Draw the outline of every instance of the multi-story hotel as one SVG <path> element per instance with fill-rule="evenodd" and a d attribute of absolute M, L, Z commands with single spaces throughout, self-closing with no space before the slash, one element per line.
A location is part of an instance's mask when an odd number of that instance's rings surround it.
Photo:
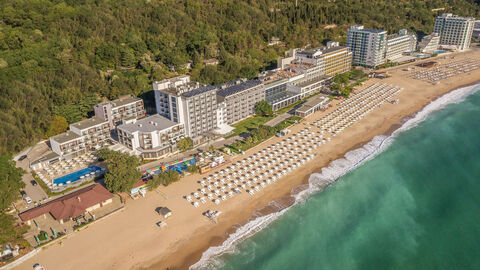
<path fill-rule="evenodd" d="M 430 35 L 424 36 L 421 42 L 419 42 L 418 46 L 419 50 L 423 53 L 428 53 L 433 52 L 439 49 L 439 44 L 440 38 L 438 33 L 433 33 Z"/>
<path fill-rule="evenodd" d="M 283 68 L 287 67 L 287 62 L 289 67 L 294 68 L 298 65 L 308 66 L 309 65 L 315 67 L 315 69 L 309 68 L 310 74 L 300 70 L 301 73 L 306 73 L 305 76 L 313 75 L 313 73 L 320 73 L 324 75 L 331 76 L 351 70 L 352 60 L 352 55 L 348 48 L 344 46 L 339 46 L 338 42 L 329 41 L 325 47 L 321 47 L 305 50 L 290 50 L 291 57 L 283 58 L 279 61 Z M 285 59 L 289 59 L 294 58 L 286 62 Z"/>
<path fill-rule="evenodd" d="M 435 23 L 433 32 L 438 33 L 440 37 L 440 46 L 452 46 L 456 49 L 462 51 L 468 49 L 470 46 L 475 20 L 473 17 L 461 17 L 448 13 L 437 17 Z"/>
<path fill-rule="evenodd" d="M 396 60 L 400 58 L 406 54 L 410 54 L 416 50 L 417 39 L 415 34 L 409 34 L 406 29 L 401 29 L 398 34 L 387 35 L 387 42 L 385 54 L 385 59 L 392 61 Z"/>
<path fill-rule="evenodd" d="M 350 70 L 352 66 L 352 54 L 347 46 L 339 46 L 339 42 L 328 42 L 326 47 L 321 50 L 324 64 L 324 74 L 327 76 L 334 76 L 338 74 L 346 72 Z"/>
<path fill-rule="evenodd" d="M 225 123 L 230 125 L 255 114 L 255 105 L 262 100 L 265 100 L 265 88 L 260 80 L 250 80 L 248 81 L 239 83 L 217 91 L 218 100 L 218 104 L 225 103 L 226 112 Z"/>
<path fill-rule="evenodd" d="M 314 74 L 316 75 L 305 76 L 298 80 L 288 83 L 287 86 L 288 90 L 293 93 L 297 93 L 300 99 L 308 97 L 320 91 L 324 88 L 330 77 L 326 75 L 320 74 Z"/>
<path fill-rule="evenodd" d="M 294 103 L 300 100 L 298 92 L 291 91 L 291 87 L 287 86 L 293 81 L 303 78 L 304 74 L 299 73 L 292 69 L 283 69 L 275 71 L 268 71 L 262 72 L 259 76 L 259 78 L 263 83 L 265 87 L 265 99 L 272 107 L 274 111 L 278 110 Z"/>
<path fill-rule="evenodd" d="M 478 21 L 475 21 L 473 32 L 473 38 L 478 41 L 479 39 L 480 41 L 480 20 L 476 20 Z"/>
<path fill-rule="evenodd" d="M 347 33 L 347 46 L 352 53 L 353 61 L 351 62 L 355 65 L 370 67 L 375 67 L 380 65 L 384 63 L 384 54 L 386 46 L 387 32 L 383 30 L 373 29 L 364 29 L 364 25 L 355 25 L 351 26 Z"/>
<path fill-rule="evenodd" d="M 158 158 L 176 151 L 176 143 L 185 136 L 184 124 L 174 122 L 157 114 L 141 119 L 127 121 L 130 123 L 122 124 L 117 127 L 118 138 L 120 143 L 132 150 L 134 150 L 137 155 L 140 155 L 144 158 Z"/>
<path fill-rule="evenodd" d="M 197 82 L 191 82 L 188 75 L 181 76 L 153 83 L 154 88 L 157 113 L 169 119 L 174 122 L 184 124 L 186 137 L 187 136 L 193 139 L 217 128 L 217 105 L 216 94 L 217 88 L 213 86 L 205 86 Z"/>
<path fill-rule="evenodd" d="M 144 117 L 146 112 L 145 111 L 143 100 L 139 98 L 132 95 L 128 95 L 112 101 L 104 102 L 97 104 L 94 108 L 95 116 L 101 119 L 109 122 L 111 129 L 118 125 L 122 123 L 122 120 L 127 119 L 138 119 Z"/>
<path fill-rule="evenodd" d="M 96 150 L 106 144 L 107 140 L 110 136 L 110 127 L 109 123 L 96 117 L 93 117 L 70 125 L 70 130 L 64 133 L 54 136 L 50 138 L 50 144 L 53 151 L 60 156 L 68 159 L 68 158 L 83 154 L 89 151 Z"/>

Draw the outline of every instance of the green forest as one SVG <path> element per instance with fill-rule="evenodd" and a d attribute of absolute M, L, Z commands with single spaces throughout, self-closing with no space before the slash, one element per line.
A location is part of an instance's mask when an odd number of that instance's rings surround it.
<path fill-rule="evenodd" d="M 270 66 L 287 48 L 319 45 L 328 40 L 345 41 L 346 29 L 353 24 L 363 24 L 368 27 L 382 28 L 391 32 L 404 28 L 417 32 L 421 36 L 432 31 L 435 17 L 439 12 L 450 12 L 462 15 L 479 16 L 479 1 L 467 0 L 403 0 L 399 1 L 377 0 L 298 0 L 298 5 L 292 0 L 130 0 L 123 1 L 105 0 L 0 0 L 0 153 L 13 153 L 43 138 L 63 131 L 68 123 L 75 122 L 91 114 L 92 106 L 103 98 L 113 98 L 129 93 L 144 97 L 147 105 L 151 103 L 151 82 L 187 72 L 196 80 L 206 83 L 214 84 L 240 77 L 253 78 L 260 71 Z M 219 66 L 205 66 L 202 61 L 210 58 L 218 58 Z M 266 46 L 272 37 L 278 37 L 284 45 Z M 186 63 L 191 63 L 191 70 L 186 69 Z M 444 11 L 431 10 L 445 7 Z"/>

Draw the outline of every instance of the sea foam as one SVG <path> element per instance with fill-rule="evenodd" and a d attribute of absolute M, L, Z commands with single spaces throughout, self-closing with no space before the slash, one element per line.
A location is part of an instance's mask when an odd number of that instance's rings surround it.
<path fill-rule="evenodd" d="M 308 187 L 302 187 L 300 192 L 291 192 L 296 201 L 292 206 L 285 208 L 273 213 L 255 218 L 239 228 L 233 233 L 219 246 L 210 247 L 202 255 L 201 259 L 190 267 L 191 270 L 202 269 L 214 269 L 221 268 L 224 264 L 220 256 L 224 254 L 234 254 L 236 245 L 266 227 L 285 213 L 292 207 L 299 203 L 303 203 L 312 195 L 322 190 L 327 186 L 333 183 L 339 178 L 376 156 L 388 148 L 393 142 L 398 135 L 416 126 L 428 118 L 432 113 L 442 109 L 448 105 L 464 101 L 466 97 L 480 90 L 480 83 L 457 89 L 446 94 L 434 100 L 417 113 L 411 118 L 404 122 L 402 126 L 396 130 L 389 136 L 382 135 L 376 136 L 369 142 L 357 149 L 347 152 L 344 157 L 331 162 L 327 167 L 322 168 L 321 173 L 315 173 L 310 176 L 309 180 Z"/>

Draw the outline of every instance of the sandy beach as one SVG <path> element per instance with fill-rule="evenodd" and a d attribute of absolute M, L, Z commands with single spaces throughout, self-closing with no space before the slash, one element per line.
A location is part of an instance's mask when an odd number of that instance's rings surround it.
<path fill-rule="evenodd" d="M 156 192 L 149 192 L 145 198 L 128 201 L 123 210 L 63 239 L 63 245 L 56 244 L 46 247 L 35 256 L 14 269 L 32 269 L 33 263 L 40 263 L 50 270 L 85 269 L 185 269 L 200 259 L 203 252 L 211 246 L 219 245 L 240 226 L 257 217 L 293 203 L 292 190 L 307 184 L 310 174 L 318 172 L 332 161 L 341 157 L 348 151 L 359 147 L 378 135 L 390 133 L 398 127 L 405 118 L 420 110 L 437 97 L 455 89 L 480 81 L 480 69 L 441 80 L 437 85 L 408 77 L 412 70 L 405 71 L 405 66 L 388 69 L 392 77 L 385 79 L 370 79 L 357 92 L 375 83 L 386 83 L 404 88 L 395 98 L 400 99 L 398 104 L 385 103 L 362 119 L 346 129 L 332 140 L 314 151 L 318 155 L 313 160 L 252 196 L 245 192 L 217 205 L 210 202 L 197 208 L 189 204 L 183 197 L 201 186 L 197 183 L 204 175 L 191 175 L 167 187 L 162 187 Z M 441 64 L 464 59 L 480 59 L 480 49 L 474 49 L 468 52 L 453 54 L 438 57 L 432 60 Z M 334 101 L 333 106 L 324 112 L 317 112 L 291 128 L 293 134 L 303 129 L 335 109 L 335 105 L 339 101 Z M 240 160 L 284 139 L 286 137 L 275 137 L 247 151 L 244 155 L 235 157 L 232 161 Z M 155 212 L 155 207 L 165 206 L 171 209 L 173 214 L 167 221 L 168 227 L 158 228 L 155 223 L 164 219 Z M 222 212 L 216 224 L 201 214 L 208 209 Z M 269 205 L 273 200 L 278 202 L 275 207 Z M 424 68 L 415 67 L 417 71 Z M 223 166 L 215 170 L 226 168 Z"/>

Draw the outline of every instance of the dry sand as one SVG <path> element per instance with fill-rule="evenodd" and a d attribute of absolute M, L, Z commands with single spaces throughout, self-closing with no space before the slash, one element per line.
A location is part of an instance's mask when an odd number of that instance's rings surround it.
<path fill-rule="evenodd" d="M 317 149 L 318 156 L 304 166 L 258 192 L 252 197 L 244 192 L 218 205 L 209 202 L 195 209 L 182 197 L 199 188 L 197 181 L 203 177 L 198 175 L 189 176 L 176 183 L 164 188 L 160 188 L 158 192 L 149 192 L 146 198 L 128 202 L 124 210 L 84 229 L 63 240 L 63 246 L 56 244 L 45 248 L 38 255 L 14 269 L 32 269 L 32 265 L 38 262 L 50 270 L 91 269 L 184 269 L 199 260 L 202 253 L 210 246 L 220 244 L 237 228 L 256 216 L 277 210 L 267 206 L 270 202 L 280 199 L 284 205 L 292 204 L 293 200 L 290 195 L 294 188 L 308 183 L 308 178 L 311 173 L 316 172 L 333 160 L 341 157 L 350 150 L 359 147 L 377 135 L 389 133 L 399 126 L 404 118 L 420 110 L 435 98 L 459 87 L 480 81 L 480 70 L 443 80 L 437 85 L 408 78 L 404 75 L 412 71 L 403 71 L 404 66 L 388 70 L 393 76 L 385 80 L 371 79 L 366 83 L 365 87 L 377 82 L 393 84 L 405 88 L 395 97 L 401 99 L 399 104 L 385 103 L 379 108 L 335 137 L 328 143 Z M 173 212 L 173 216 L 167 220 L 168 226 L 161 229 L 154 224 L 163 219 L 153 210 L 159 206 L 168 206 Z M 316 120 L 335 109 L 335 106 L 324 112 L 318 112 L 310 116 L 303 122 L 291 128 L 294 133 L 303 129 L 308 123 Z M 217 225 L 200 214 L 208 209 L 223 211 Z M 455 54 L 456 60 L 466 58 L 480 58 L 480 49 L 465 53 Z M 248 151 L 245 155 L 249 155 L 284 138 L 273 138 Z M 445 63 L 453 59 L 436 59 L 435 61 Z M 241 156 L 235 158 L 234 161 L 245 158 Z"/>

